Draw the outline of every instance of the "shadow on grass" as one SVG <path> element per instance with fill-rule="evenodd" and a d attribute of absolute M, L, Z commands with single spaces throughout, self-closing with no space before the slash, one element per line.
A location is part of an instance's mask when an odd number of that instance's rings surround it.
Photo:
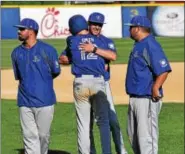
<path fill-rule="evenodd" d="M 70 153 L 65 151 L 57 150 L 50 150 L 49 149 L 48 154 L 72 154 Z M 17 152 L 18 150 L 18 154 L 24 154 L 24 149 L 16 149 Z"/>

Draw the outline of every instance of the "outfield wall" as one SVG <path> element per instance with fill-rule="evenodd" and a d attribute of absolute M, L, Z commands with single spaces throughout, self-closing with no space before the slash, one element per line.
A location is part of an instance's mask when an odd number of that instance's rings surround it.
<path fill-rule="evenodd" d="M 4 39 L 13 39 L 17 37 L 17 33 L 16 29 L 11 26 L 17 24 L 20 20 L 20 11 L 19 13 L 20 9 L 18 8 L 2 8 L 1 13 L 1 22 L 2 20 L 1 24 L 2 22 L 1 27 L 1 38 Z"/>
<path fill-rule="evenodd" d="M 21 19 L 26 18 L 32 18 L 37 21 L 40 27 L 38 38 L 43 39 L 61 38 L 65 38 L 70 35 L 68 24 L 68 20 L 72 15 L 77 14 L 82 14 L 87 20 L 89 15 L 93 12 L 100 12 L 105 15 L 105 23 L 101 32 L 108 37 L 115 38 L 129 37 L 129 30 L 128 26 L 124 26 L 124 24 L 129 22 L 133 16 L 137 15 L 141 15 L 148 16 L 152 22 L 152 26 L 153 34 L 158 36 L 180 37 L 184 36 L 184 5 L 180 3 L 181 4 L 166 5 L 129 5 L 87 5 L 83 6 L 79 5 L 75 6 L 29 6 L 16 6 L 9 8 L 5 5 L 2 9 L 2 25 L 1 30 L 2 34 L 1 39 L 13 39 L 17 38 L 16 29 L 12 25 L 18 24 Z"/>

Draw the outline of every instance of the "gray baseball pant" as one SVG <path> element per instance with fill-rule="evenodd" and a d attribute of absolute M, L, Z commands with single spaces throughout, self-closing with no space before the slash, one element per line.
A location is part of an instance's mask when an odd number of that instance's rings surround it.
<path fill-rule="evenodd" d="M 158 117 L 161 109 L 162 103 L 161 101 L 157 102 L 153 102 L 151 99 L 147 98 L 140 98 L 130 97 L 129 103 L 128 114 L 128 129 L 127 127 L 128 134 L 133 150 L 135 154 L 157 154 L 158 152 L 158 137 L 159 133 L 158 122 Z"/>
<path fill-rule="evenodd" d="M 124 146 L 123 138 L 122 134 L 118 120 L 116 113 L 116 111 L 114 105 L 113 99 L 111 91 L 111 89 L 109 81 L 106 81 L 105 83 L 106 89 L 106 93 L 109 104 L 110 110 L 109 115 L 110 129 L 112 133 L 113 140 L 115 144 L 115 148 L 117 153 L 120 154 L 127 154 L 127 152 Z M 92 121 L 91 128 L 91 132 L 90 130 L 91 136 L 91 154 L 96 154 L 96 151 L 94 142 L 93 129 L 92 131 L 93 127 L 93 120 L 94 122 L 93 114 L 90 116 L 92 116 L 91 123 Z"/>
<path fill-rule="evenodd" d="M 54 109 L 54 105 L 50 106 L 36 108 L 34 107 L 28 108 L 30 107 L 21 107 L 19 108 L 20 116 L 20 120 L 22 129 L 24 146 L 25 150 L 25 154 L 47 154 L 48 152 L 49 141 L 50 135 L 50 127 L 53 119 Z"/>
<path fill-rule="evenodd" d="M 100 132 L 100 136 L 102 148 L 102 153 L 105 154 L 111 154 L 111 143 L 110 136 L 109 115 L 109 106 L 105 92 L 105 82 L 103 78 L 103 77 L 96 78 L 90 75 L 85 75 L 79 78 L 75 78 L 73 88 L 75 103 L 77 120 L 78 138 L 78 150 L 79 154 L 90 154 L 90 122 L 91 106 L 97 120 L 97 124 Z"/>

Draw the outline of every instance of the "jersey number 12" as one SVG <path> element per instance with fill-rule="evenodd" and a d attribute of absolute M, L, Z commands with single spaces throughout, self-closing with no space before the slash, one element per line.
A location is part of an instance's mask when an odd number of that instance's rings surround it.
<path fill-rule="evenodd" d="M 98 56 L 93 53 L 90 53 L 86 54 L 86 53 L 82 51 L 81 54 L 81 59 L 84 60 L 93 60 L 96 59 L 94 60 L 98 59 Z"/>

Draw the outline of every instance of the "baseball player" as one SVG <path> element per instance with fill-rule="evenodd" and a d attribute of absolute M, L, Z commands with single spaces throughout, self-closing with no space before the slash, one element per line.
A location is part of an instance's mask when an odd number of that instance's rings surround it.
<path fill-rule="evenodd" d="M 92 35 L 88 34 L 88 24 L 84 17 L 80 15 L 73 15 L 69 20 L 69 29 L 73 36 L 67 37 L 67 47 L 61 55 L 60 58 L 60 63 L 65 64 L 70 62 L 72 66 L 72 74 L 76 77 L 73 84 L 73 88 L 75 103 L 77 120 L 78 138 L 78 150 L 79 154 L 90 154 L 90 112 L 92 107 L 94 113 L 97 120 L 97 124 L 99 128 L 102 147 L 102 154 L 111 154 L 110 130 L 109 121 L 109 105 L 107 100 L 105 83 L 104 76 L 106 72 L 104 68 L 105 64 L 104 59 L 100 56 L 96 54 L 97 47 L 101 47 L 101 42 L 97 38 Z M 92 42 L 94 45 L 92 53 L 85 53 L 80 46 L 80 44 L 89 42 Z"/>
<path fill-rule="evenodd" d="M 135 41 L 134 46 L 130 55 L 128 65 L 126 77 L 126 91 L 130 98 L 129 102 L 128 117 L 128 133 L 133 150 L 135 154 L 158 154 L 158 134 L 159 130 L 158 125 L 158 117 L 161 108 L 162 102 L 161 98 L 163 97 L 162 86 L 165 81 L 167 77 L 169 72 L 171 72 L 171 68 L 169 63 L 165 55 L 161 46 L 150 33 L 151 24 L 148 18 L 144 16 L 136 16 L 132 18 L 131 23 L 125 25 L 130 25 L 130 37 Z"/>
<path fill-rule="evenodd" d="M 54 105 L 56 101 L 55 93 L 53 87 L 53 79 L 60 74 L 60 67 L 58 62 L 58 58 L 56 50 L 51 46 L 41 41 L 36 39 L 39 28 L 37 22 L 32 19 L 26 18 L 21 21 L 19 25 L 14 26 L 18 28 L 18 36 L 20 41 L 23 43 L 14 49 L 11 55 L 15 79 L 19 81 L 18 92 L 17 100 L 20 114 L 20 120 L 22 129 L 23 137 L 24 144 L 25 154 L 47 154 L 48 152 L 49 141 L 50 133 L 50 128 L 53 118 L 54 109 Z"/>
<path fill-rule="evenodd" d="M 98 48 L 96 54 L 103 57 L 105 60 L 106 65 L 105 66 L 106 73 L 105 78 L 106 92 L 110 108 L 109 118 L 110 122 L 110 127 L 115 145 L 116 152 L 119 154 L 127 154 L 126 150 L 124 146 L 123 139 L 121 131 L 118 120 L 114 106 L 113 99 L 111 91 L 109 82 L 110 78 L 110 64 L 109 66 L 110 61 L 112 61 L 116 60 L 116 55 L 117 57 L 116 50 L 116 49 L 113 41 L 110 39 L 101 34 L 101 32 L 104 22 L 104 15 L 100 13 L 96 12 L 95 12 L 90 15 L 88 20 L 89 26 L 89 32 L 93 35 L 97 37 L 97 39 L 101 41 L 104 47 L 103 48 L 103 49 Z M 91 43 L 85 43 L 80 46 L 83 50 L 90 53 L 92 52 L 93 44 Z M 91 130 L 91 150 L 93 154 L 97 153 L 96 152 L 94 144 L 93 133 L 92 128 Z M 92 122 L 93 124 L 93 119 Z"/>

